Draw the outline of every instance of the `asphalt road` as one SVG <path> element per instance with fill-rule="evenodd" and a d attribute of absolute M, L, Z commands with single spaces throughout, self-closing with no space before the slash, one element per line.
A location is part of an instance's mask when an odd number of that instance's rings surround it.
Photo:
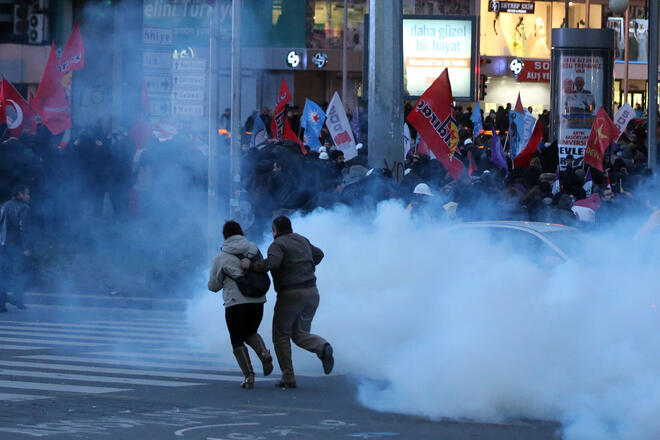
<path fill-rule="evenodd" d="M 218 364 L 213 353 L 196 351 L 186 346 L 184 335 L 188 329 L 182 313 L 155 311 L 31 305 L 28 311 L 11 310 L 0 317 L 0 440 L 33 438 L 60 439 L 205 439 L 241 440 L 292 439 L 501 439 L 548 440 L 557 438 L 558 425 L 550 422 L 518 420 L 500 424 L 487 424 L 468 421 L 434 421 L 401 415 L 374 412 L 360 406 L 355 397 L 357 387 L 351 378 L 335 375 L 299 376 L 297 389 L 277 389 L 273 385 L 278 376 L 278 369 L 267 379 L 258 374 L 255 390 L 244 390 L 239 387 L 241 376 L 237 366 Z"/>

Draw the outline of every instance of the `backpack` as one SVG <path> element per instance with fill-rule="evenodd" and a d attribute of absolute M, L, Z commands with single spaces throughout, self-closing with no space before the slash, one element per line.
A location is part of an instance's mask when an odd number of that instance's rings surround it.
<path fill-rule="evenodd" d="M 266 295 L 270 287 L 271 283 L 270 279 L 267 273 L 261 273 L 248 271 L 242 276 L 235 278 L 223 271 L 224 275 L 235 281 L 240 291 L 245 297 L 252 298 L 259 298 Z M 263 259 L 261 252 L 259 252 L 254 257 L 250 258 L 251 263 Z M 247 258 L 247 254 L 242 257 Z"/>

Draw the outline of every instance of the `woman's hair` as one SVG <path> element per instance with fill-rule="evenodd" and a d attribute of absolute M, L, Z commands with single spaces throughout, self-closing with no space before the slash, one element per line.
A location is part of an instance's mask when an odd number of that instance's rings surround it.
<path fill-rule="evenodd" d="M 232 236 L 237 235 L 244 235 L 241 227 L 239 223 L 233 220 L 229 220 L 224 223 L 222 231 L 225 240 Z"/>

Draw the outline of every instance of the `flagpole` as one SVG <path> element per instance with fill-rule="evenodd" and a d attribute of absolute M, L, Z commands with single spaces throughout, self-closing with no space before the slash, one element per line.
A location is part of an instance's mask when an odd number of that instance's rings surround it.
<path fill-rule="evenodd" d="M 240 156 L 242 136 L 240 131 L 241 113 L 241 44 L 240 40 L 241 30 L 241 16 L 242 0 L 232 0 L 232 7 L 231 73 L 231 117 L 230 178 L 229 186 L 230 190 L 229 199 L 229 206 L 230 218 L 234 218 L 238 207 L 238 192 L 240 188 Z M 215 5 L 219 5 L 218 1 Z"/>
<path fill-rule="evenodd" d="M 218 85 L 219 77 L 218 73 L 219 63 L 218 31 L 220 20 L 220 7 L 217 3 L 213 8 L 210 30 L 209 53 L 209 93 L 208 136 L 209 150 L 208 154 L 207 203 L 207 218 L 208 252 L 210 256 L 216 255 L 220 240 L 218 190 L 219 184 L 218 156 L 219 152 L 219 137 L 217 132 L 218 108 Z"/>

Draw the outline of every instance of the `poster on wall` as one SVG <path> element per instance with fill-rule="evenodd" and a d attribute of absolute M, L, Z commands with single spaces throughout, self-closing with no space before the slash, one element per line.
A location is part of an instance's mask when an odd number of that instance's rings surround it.
<path fill-rule="evenodd" d="M 403 24 L 404 94 L 411 97 L 420 97 L 446 67 L 448 69 L 453 95 L 456 101 L 469 101 L 474 100 L 474 76 L 475 50 L 474 45 L 475 39 L 476 19 L 472 17 L 450 17 L 444 16 L 438 17 L 404 16 Z"/>
<path fill-rule="evenodd" d="M 597 109 L 603 105 L 602 99 L 603 93 L 603 56 L 592 56 L 560 55 L 559 60 L 559 113 L 558 145 L 560 169 L 565 169 L 567 155 L 572 155 L 574 159 L 574 166 L 581 166 L 586 146 L 595 117 Z"/>

